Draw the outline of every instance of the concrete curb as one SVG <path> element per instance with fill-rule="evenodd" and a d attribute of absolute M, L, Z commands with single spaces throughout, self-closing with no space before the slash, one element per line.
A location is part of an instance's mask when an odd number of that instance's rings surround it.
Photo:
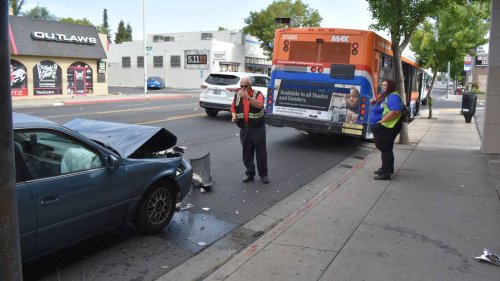
<path fill-rule="evenodd" d="M 206 277 L 224 265 L 235 269 L 248 260 L 267 245 L 286 229 L 319 203 L 338 187 L 363 167 L 374 155 L 374 146 L 370 144 L 364 148 L 347 158 L 336 166 L 301 188 L 272 207 L 207 247 L 197 254 L 157 279 L 159 281 L 175 280 L 180 281 L 190 281 L 199 280 Z M 250 243 L 239 249 L 227 249 L 226 244 L 232 232 L 248 233 L 255 236 Z"/>

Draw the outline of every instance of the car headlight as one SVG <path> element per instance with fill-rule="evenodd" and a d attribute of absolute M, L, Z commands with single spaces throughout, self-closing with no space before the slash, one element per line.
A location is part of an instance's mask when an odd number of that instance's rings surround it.
<path fill-rule="evenodd" d="M 176 170 L 176 176 L 180 176 L 181 175 L 185 172 L 187 168 L 185 164 L 184 165 L 184 161 L 181 161 L 179 165 Z"/>

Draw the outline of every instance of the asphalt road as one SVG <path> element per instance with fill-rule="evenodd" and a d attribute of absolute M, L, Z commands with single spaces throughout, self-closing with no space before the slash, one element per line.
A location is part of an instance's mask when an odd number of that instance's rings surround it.
<path fill-rule="evenodd" d="M 267 127 L 267 147 L 270 184 L 264 185 L 258 179 L 254 182 L 245 184 L 241 182 L 244 176 L 244 168 L 241 158 L 241 147 L 238 134 L 239 130 L 230 120 L 230 113 L 222 112 L 215 118 L 208 117 L 198 105 L 198 97 L 135 102 L 119 102 L 72 106 L 15 109 L 16 111 L 43 117 L 59 123 L 64 123 L 75 118 L 84 118 L 165 127 L 178 137 L 178 146 L 185 147 L 185 157 L 192 159 L 211 153 L 211 175 L 216 182 L 211 191 L 203 193 L 194 188 L 182 203 L 181 208 L 167 228 L 158 235 L 143 235 L 130 226 L 118 231 L 102 235 L 23 266 L 25 280 L 153 280 L 251 219 L 264 211 L 357 151 L 364 143 L 348 138 L 321 137 L 306 135 L 292 129 Z M 236 234 L 233 247 L 243 247 L 251 237 L 252 233 L 244 234 Z"/>

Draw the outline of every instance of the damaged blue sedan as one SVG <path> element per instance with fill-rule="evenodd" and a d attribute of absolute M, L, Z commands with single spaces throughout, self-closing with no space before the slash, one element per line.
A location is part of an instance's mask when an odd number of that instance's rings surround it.
<path fill-rule="evenodd" d="M 175 147 L 177 137 L 164 128 L 81 119 L 75 119 L 61 126 L 51 121 L 29 115 L 14 113 L 13 117 L 18 208 L 22 255 L 24 261 L 40 256 L 105 231 L 122 226 L 130 221 L 142 232 L 151 234 L 159 232 L 171 221 L 177 203 L 184 199 L 190 190 L 193 173 L 190 163 L 184 158 L 182 149 Z"/>

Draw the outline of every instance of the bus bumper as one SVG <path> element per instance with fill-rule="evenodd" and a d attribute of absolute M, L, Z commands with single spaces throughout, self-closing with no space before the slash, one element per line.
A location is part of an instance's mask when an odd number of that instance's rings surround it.
<path fill-rule="evenodd" d="M 290 127 L 295 129 L 312 133 L 328 134 L 347 135 L 351 136 L 358 137 L 366 138 L 366 134 L 367 126 L 360 124 L 352 124 L 337 122 L 321 120 L 306 119 L 302 118 L 298 118 L 287 116 L 283 116 L 273 115 L 265 115 L 265 120 L 266 124 L 271 126 L 278 127 Z"/>

